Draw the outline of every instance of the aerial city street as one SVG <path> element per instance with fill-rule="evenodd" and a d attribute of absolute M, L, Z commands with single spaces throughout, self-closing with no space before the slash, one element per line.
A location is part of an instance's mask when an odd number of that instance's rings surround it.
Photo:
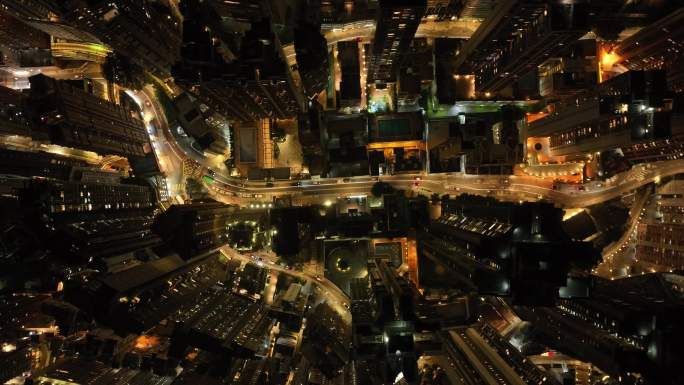
<path fill-rule="evenodd" d="M 684 385 L 684 251 L 684 0 L 0 0 L 0 385 Z"/>

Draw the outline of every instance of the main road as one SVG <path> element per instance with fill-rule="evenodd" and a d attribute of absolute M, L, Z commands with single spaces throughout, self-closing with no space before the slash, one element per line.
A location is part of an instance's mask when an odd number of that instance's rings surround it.
<path fill-rule="evenodd" d="M 296 202 L 304 204 L 321 203 L 343 196 L 367 194 L 379 179 L 399 189 L 414 189 L 423 194 L 447 194 L 456 195 L 464 193 L 495 197 L 502 200 L 517 201 L 533 201 L 544 200 L 565 208 L 582 208 L 620 197 L 661 178 L 684 173 L 684 159 L 658 162 L 637 166 L 604 182 L 591 182 L 581 185 L 556 185 L 549 179 L 532 176 L 510 175 L 469 175 L 462 173 L 449 173 L 429 174 L 423 173 L 390 175 L 378 177 L 324 178 L 319 180 L 277 181 L 270 182 L 245 180 L 229 176 L 225 167 L 193 147 L 190 139 L 171 129 L 154 94 L 148 89 L 138 94 L 145 102 L 145 109 L 150 111 L 164 136 L 158 135 L 151 137 L 159 158 L 174 158 L 195 163 L 205 175 L 211 176 L 216 182 L 210 186 L 210 191 L 218 200 L 246 205 L 267 202 L 273 197 L 289 195 Z"/>

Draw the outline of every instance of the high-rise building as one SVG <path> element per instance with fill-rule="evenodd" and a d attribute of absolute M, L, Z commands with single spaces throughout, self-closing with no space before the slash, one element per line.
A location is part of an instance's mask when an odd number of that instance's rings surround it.
<path fill-rule="evenodd" d="M 406 52 L 415 34 L 426 9 L 427 0 L 402 0 L 398 1 L 380 0 L 378 7 L 375 31 L 368 70 L 368 81 L 377 81 L 381 82 L 394 81 L 400 55 Z"/>
<path fill-rule="evenodd" d="M 294 35 L 294 42 L 296 54 L 297 66 L 301 76 L 305 93 L 308 97 L 312 97 L 316 95 L 327 87 L 329 73 L 327 40 L 320 34 L 320 24 L 316 25 L 312 24 L 301 24 L 295 28 Z"/>
<path fill-rule="evenodd" d="M 544 118 L 531 122 L 528 132 L 530 137 L 550 137 L 550 154 L 555 155 L 578 155 L 630 146 L 634 144 L 669 138 L 671 134 L 671 118 L 669 108 L 665 102 L 666 85 L 664 71 L 630 71 L 610 79 L 579 95 L 568 97 L 551 106 L 551 113 Z"/>
<path fill-rule="evenodd" d="M 639 373 L 652 383 L 673 384 L 681 382 L 682 376 L 674 358 L 682 355 L 682 346 L 676 342 L 681 339 L 681 332 L 677 326 L 681 322 L 682 306 L 681 293 L 682 277 L 676 274 L 663 273 L 643 275 L 616 280 L 600 280 L 596 282 L 591 297 L 584 299 L 561 300 L 556 307 L 515 308 L 523 320 L 532 322 L 545 337 L 542 341 L 552 347 L 564 351 L 582 360 L 591 362 L 611 376 L 621 376 L 624 381 L 633 381 L 634 377 L 629 373 Z"/>
<path fill-rule="evenodd" d="M 17 50 L 26 49 L 50 49 L 50 36 L 43 32 L 32 27 L 4 11 L 0 7 L 0 45 L 10 47 Z"/>
<path fill-rule="evenodd" d="M 464 9 L 465 3 L 468 3 L 461 0 L 428 0 L 425 14 L 428 19 L 437 21 L 452 20 L 459 16 Z"/>
<path fill-rule="evenodd" d="M 120 210 L 106 214 L 90 214 L 81 218 L 66 221 L 56 220 L 57 235 L 51 247 L 57 250 L 63 255 L 77 258 L 82 261 L 92 260 L 104 271 L 112 272 L 122 268 L 136 260 L 137 255 L 146 256 L 145 250 L 162 244 L 161 239 L 150 229 L 154 219 L 154 212 L 148 208 L 141 210 Z"/>
<path fill-rule="evenodd" d="M 684 202 L 681 197 L 684 192 L 684 181 L 680 179 L 674 179 L 656 186 L 656 191 L 653 197 L 657 208 L 657 215 L 641 219 L 637 224 L 636 233 L 636 244 L 635 257 L 637 270 L 650 272 L 684 270 L 684 237 Z"/>
<path fill-rule="evenodd" d="M 227 353 L 236 356 L 248 356 L 263 350 L 264 341 L 268 336 L 275 321 L 268 314 L 268 310 L 262 303 L 253 301 L 246 297 L 234 294 L 225 288 L 215 290 L 207 290 L 199 294 L 198 304 L 189 303 L 173 315 L 173 319 L 179 326 L 173 338 L 172 352 L 183 354 L 186 346 L 190 346 L 218 353 Z"/>
<path fill-rule="evenodd" d="M 122 107 L 58 80 L 40 74 L 30 77 L 31 89 L 29 98 L 34 119 L 39 130 L 46 130 L 52 143 L 94 151 L 101 154 L 112 154 L 128 156 L 144 156 L 149 150 L 149 139 L 142 122 L 136 114 L 126 110 Z"/>
<path fill-rule="evenodd" d="M 486 380 L 492 383 L 521 384 L 545 384 L 552 385 L 559 384 L 552 377 L 529 361 L 512 346 L 505 341 L 494 329 L 484 324 L 479 326 L 469 327 L 460 327 L 441 332 L 439 335 L 453 368 L 465 382 Z"/>
<path fill-rule="evenodd" d="M 276 35 L 272 32 L 269 18 L 264 18 L 251 24 L 251 28 L 244 36 L 240 45 L 240 58 L 229 63 L 232 59 L 225 49 L 230 43 L 219 33 L 209 33 L 203 15 L 196 9 L 185 9 L 187 17 L 184 21 L 186 31 L 181 62 L 174 67 L 174 76 L 177 83 L 188 87 L 192 87 L 201 101 L 232 120 L 247 122 L 270 118 L 282 119 L 295 117 L 299 110 L 299 105 L 291 84 L 286 65 L 279 52 Z M 216 45 L 221 40 L 223 45 Z"/>
<path fill-rule="evenodd" d="M 110 210 L 151 208 L 155 205 L 156 201 L 154 192 L 150 186 L 133 184 L 112 184 L 85 182 L 80 180 L 66 181 L 39 179 L 33 179 L 22 197 L 26 205 L 33 206 L 39 205 L 48 213 L 54 214 L 65 213 L 93 212 Z"/>
<path fill-rule="evenodd" d="M 595 39 L 581 39 L 569 45 L 565 51 L 554 57 L 548 59 L 539 65 L 539 95 L 546 97 L 561 97 L 565 95 L 582 93 L 586 88 L 594 87 L 598 81 L 598 65 L 597 61 L 599 48 Z"/>
<path fill-rule="evenodd" d="M 216 202 L 206 202 L 184 205 L 173 205 L 168 210 L 158 217 L 152 229 L 179 254 L 185 259 L 189 259 L 193 257 L 225 245 L 228 241 L 228 223 L 232 218 L 237 208 Z"/>
<path fill-rule="evenodd" d="M 119 0 L 113 1 L 105 0 L 91 1 L 79 0 L 70 5 L 65 18 L 76 26 L 92 33 L 105 43 L 110 45 L 119 53 L 127 57 L 144 69 L 153 71 L 165 76 L 169 74 L 171 67 L 180 57 L 180 50 L 182 39 L 182 25 L 170 8 L 162 2 L 150 1 Z"/>
<path fill-rule="evenodd" d="M 642 223 L 637 226 L 637 241 L 635 258 L 639 261 L 640 265 L 659 271 L 666 270 L 679 270 L 684 269 L 684 224 L 666 223 Z"/>
<path fill-rule="evenodd" d="M 18 17 L 26 18 L 43 19 L 53 18 L 59 16 L 61 13 L 60 5 L 56 2 L 51 0 L 7 0 L 3 2 L 3 7 L 10 13 Z"/>
<path fill-rule="evenodd" d="M 0 149 L 0 174 L 9 174 L 18 175 L 26 177 L 33 177 L 33 176 L 63 180 L 69 180 L 73 167 L 85 167 L 85 162 L 57 155 L 40 152 L 36 153 L 11 150 L 7 149 Z"/>
<path fill-rule="evenodd" d="M 680 92 L 684 91 L 684 60 L 681 54 L 684 31 L 684 9 L 680 7 L 670 12 L 666 12 L 663 17 L 648 25 L 619 43 L 612 51 L 604 53 L 605 62 L 615 61 L 630 70 L 647 70 L 658 69 L 665 70 L 667 74 L 668 88 L 674 91 Z"/>
<path fill-rule="evenodd" d="M 6 87 L 0 86 L 0 134 L 17 135 L 31 137 L 32 133 L 29 115 L 27 114 L 26 95 L 18 91 Z"/>
<path fill-rule="evenodd" d="M 404 106 L 416 106 L 421 93 L 423 84 L 429 84 L 432 80 L 434 76 L 433 53 L 433 47 L 429 45 L 426 38 L 414 38 L 409 48 L 400 58 L 399 70 L 397 81 L 397 103 L 399 107 Z"/>
<path fill-rule="evenodd" d="M 571 240 L 562 228 L 562 212 L 548 204 L 537 203 L 517 204 L 498 202 L 471 196 L 462 196 L 442 203 L 442 216 L 419 235 L 419 270 L 421 286 L 457 288 L 463 291 L 497 295 L 511 295 L 514 302 L 534 304 L 552 304 L 564 290 L 559 290 L 568 284 L 568 273 L 574 268 L 590 268 L 598 261 L 598 254 L 590 244 Z M 582 290 L 565 295 L 588 295 L 587 286 L 578 285 Z"/>
<path fill-rule="evenodd" d="M 211 6 L 222 20 L 248 24 L 252 22 L 260 20 L 263 16 L 263 8 L 259 1 L 247 0 L 221 1 L 222 0 L 210 0 L 208 5 Z"/>
<path fill-rule="evenodd" d="M 345 41 L 337 44 L 337 49 L 338 53 L 337 60 L 340 65 L 340 92 L 338 106 L 339 108 L 352 107 L 359 107 L 361 100 L 361 87 L 359 46 L 357 41 Z"/>
<path fill-rule="evenodd" d="M 548 55 L 552 55 L 587 32 L 589 28 L 588 19 L 590 9 L 586 1 L 569 1 L 559 2 L 551 1 L 519 0 L 513 1 L 497 2 L 490 14 L 461 50 L 457 59 L 457 68 L 464 64 L 465 73 L 474 73 L 476 77 L 476 87 L 478 92 L 498 91 L 516 82 L 520 78 L 535 69 Z"/>

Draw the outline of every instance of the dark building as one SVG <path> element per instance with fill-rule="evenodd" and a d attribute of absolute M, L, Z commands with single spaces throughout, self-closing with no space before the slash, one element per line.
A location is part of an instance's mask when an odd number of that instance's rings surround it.
<path fill-rule="evenodd" d="M 327 162 L 327 173 L 328 177 L 364 175 L 368 174 L 368 164 L 367 147 L 368 139 L 367 135 L 368 119 L 367 115 L 350 115 L 352 116 L 327 115 L 325 123 L 324 144 L 326 150 Z"/>
<path fill-rule="evenodd" d="M 13 345 L 12 350 L 8 347 L 4 346 L 0 353 L 0 381 L 8 381 L 13 378 L 20 376 L 31 370 L 31 347 L 26 341 L 22 341 L 19 346 Z"/>
<path fill-rule="evenodd" d="M 402 172 L 414 172 L 423 169 L 424 161 L 426 157 L 425 144 L 425 121 L 421 112 L 407 112 L 371 115 L 368 130 L 368 146 L 369 158 L 371 162 L 370 169 L 372 175 L 401 173 Z M 377 158 L 381 163 L 373 162 Z"/>
<path fill-rule="evenodd" d="M 599 48 L 595 39 L 581 39 L 569 45 L 567 49 L 561 52 L 555 57 L 548 59 L 539 66 L 539 94 L 544 97 L 561 97 L 567 95 L 582 93 L 585 89 L 594 87 L 598 81 L 598 64 Z"/>
<path fill-rule="evenodd" d="M 80 180 L 68 181 L 63 181 L 40 179 L 33 179 L 22 193 L 21 200 L 28 206 L 36 206 L 51 214 L 87 212 L 114 211 L 124 209 L 150 209 L 156 204 L 156 198 L 154 192 L 149 185 L 127 184 L 92 183 Z"/>
<path fill-rule="evenodd" d="M 660 384 L 679 384 L 682 380 L 676 357 L 682 357 L 682 347 L 677 343 L 682 337 L 678 326 L 681 322 L 681 295 L 682 275 L 666 274 L 650 274 L 617 280 L 600 280 L 596 284 L 589 299 L 562 300 L 555 308 L 519 308 L 518 312 L 522 318 L 531 321 L 546 337 L 545 342 L 579 358 L 593 363 L 606 373 L 626 379 L 630 378 L 629 373 L 640 373 L 649 381 Z"/>
<path fill-rule="evenodd" d="M 305 93 L 310 98 L 318 94 L 327 87 L 329 72 L 329 64 L 328 59 L 329 55 L 326 38 L 321 34 L 321 28 L 320 21 L 313 17 L 306 17 L 306 13 L 303 18 L 294 29 L 294 44 L 296 55 L 297 67 L 302 80 Z M 308 4 L 302 4 L 303 12 L 314 13 L 317 5 L 317 1 L 312 1 Z"/>
<path fill-rule="evenodd" d="M 347 347 L 350 340 L 349 332 L 343 322 L 335 311 L 330 306 L 325 303 L 321 303 L 311 310 L 317 317 L 307 317 L 307 326 L 304 333 L 304 342 L 302 346 L 302 354 L 329 379 L 333 378 L 340 373 L 344 366 L 349 361 L 349 353 Z"/>
<path fill-rule="evenodd" d="M 467 381 L 476 381 L 488 378 L 495 379 L 508 384 L 544 384 L 555 385 L 560 384 L 543 370 L 535 365 L 502 338 L 495 329 L 484 324 L 471 327 L 460 327 L 440 332 L 439 335 L 444 349 L 454 364 L 453 368 L 459 375 Z"/>
<path fill-rule="evenodd" d="M 376 258 L 373 262 L 381 279 L 387 294 L 393 305 L 393 312 L 390 314 L 385 314 L 386 319 L 393 319 L 407 321 L 415 320 L 415 293 L 409 282 L 402 277 L 397 276 L 395 269 L 391 267 L 384 261 Z M 377 300 L 382 304 L 382 300 Z"/>
<path fill-rule="evenodd" d="M 427 0 L 410 0 L 390 1 L 380 0 L 376 20 L 376 26 L 368 69 L 368 80 L 380 82 L 394 81 L 396 77 L 396 70 L 399 63 L 399 56 L 407 51 L 426 9 Z"/>
<path fill-rule="evenodd" d="M 267 270 L 249 262 L 240 274 L 239 289 L 243 289 L 248 294 L 253 296 L 261 294 L 266 284 Z"/>
<path fill-rule="evenodd" d="M 350 289 L 350 297 L 351 301 L 350 310 L 352 317 L 352 332 L 354 336 L 370 333 L 372 327 L 377 320 L 377 316 L 375 298 L 371 289 L 369 276 L 365 277 L 352 279 L 349 283 Z"/>
<path fill-rule="evenodd" d="M 546 117 L 531 123 L 528 132 L 531 137 L 550 137 L 550 154 L 555 155 L 579 155 L 631 146 L 638 143 L 670 138 L 672 133 L 671 114 L 665 103 L 666 81 L 664 71 L 630 71 L 614 77 L 579 95 L 565 99 L 551 106 L 552 112 Z"/>
<path fill-rule="evenodd" d="M 55 1 L 49 0 L 8 0 L 3 2 L 5 9 L 12 14 L 18 17 L 26 18 L 45 19 L 49 18 L 51 16 L 59 16 L 61 12 L 59 5 Z"/>
<path fill-rule="evenodd" d="M 92 261 L 103 271 L 110 271 L 125 268 L 126 264 L 138 258 L 143 260 L 149 258 L 146 249 L 162 245 L 161 239 L 150 230 L 154 219 L 153 210 L 125 210 L 101 215 L 95 214 L 80 218 L 73 218 L 68 221 L 57 221 L 56 226 L 57 232 L 52 247 L 65 255 L 78 257 L 81 261 Z"/>
<path fill-rule="evenodd" d="M 456 61 L 464 44 L 465 40 L 448 38 L 437 38 L 434 42 L 435 74 L 435 83 L 437 94 L 436 94 L 438 103 L 442 105 L 452 105 L 458 100 L 468 99 L 474 97 L 474 81 L 471 75 L 465 76 L 461 76 Z"/>
<path fill-rule="evenodd" d="M 429 286 L 457 288 L 465 292 L 511 296 L 514 302 L 534 304 L 552 304 L 560 294 L 587 296 L 587 285 L 576 293 L 558 289 L 568 286 L 568 273 L 573 269 L 584 270 L 597 262 L 598 254 L 588 243 L 572 241 L 562 229 L 562 211 L 549 204 L 537 203 L 515 204 L 498 202 L 485 198 L 466 196 L 453 200 L 443 201 L 442 216 L 419 235 L 420 281 Z"/>
<path fill-rule="evenodd" d="M 341 42 L 337 44 L 338 56 L 338 61 L 340 64 L 341 79 L 340 84 L 340 92 L 338 106 L 339 108 L 350 107 L 355 107 L 359 105 L 361 101 L 361 88 L 360 67 L 359 63 L 360 59 L 358 42 L 354 41 L 348 41 L 346 42 Z"/>
<path fill-rule="evenodd" d="M 411 108 L 417 106 L 418 100 L 421 95 L 423 84 L 431 82 L 434 76 L 433 55 L 433 51 L 426 38 L 414 38 L 406 52 L 400 56 L 400 60 L 397 81 L 397 103 L 398 107 Z"/>
<path fill-rule="evenodd" d="M 664 15 L 659 19 L 641 29 L 636 33 L 619 43 L 612 53 L 618 56 L 620 64 L 630 70 L 647 70 L 660 69 L 666 71 L 667 76 L 668 88 L 674 91 L 680 92 L 684 90 L 684 63 L 681 51 L 681 42 L 684 36 L 684 9 L 680 7 L 667 12 L 668 7 L 664 7 Z M 673 2 L 671 6 L 676 6 Z"/>
<path fill-rule="evenodd" d="M 12 89 L 0 86 L 0 133 L 7 135 L 11 135 L 32 136 L 30 118 L 27 112 L 26 99 L 26 95 Z"/>
<path fill-rule="evenodd" d="M 45 33 L 30 26 L 2 10 L 0 10 L 0 44 L 17 50 L 30 49 L 50 49 L 50 36 Z"/>
<path fill-rule="evenodd" d="M 86 166 L 85 162 L 52 154 L 40 152 L 35 153 L 31 152 L 16 151 L 7 149 L 0 149 L 0 174 L 10 174 L 31 177 L 35 176 L 63 180 L 69 180 L 73 167 L 82 167 Z"/>
<path fill-rule="evenodd" d="M 65 83 L 42 75 L 35 75 L 30 78 L 31 86 L 30 101 L 36 123 L 42 129 L 46 130 L 53 143 L 107 154 L 143 156 L 149 151 L 149 140 L 142 121 L 134 114 L 120 106 Z"/>
<path fill-rule="evenodd" d="M 462 14 L 466 6 L 474 7 L 478 5 L 472 2 L 457 0 L 428 0 L 425 15 L 430 18 L 434 18 L 434 20 L 439 21 L 452 20 Z"/>
<path fill-rule="evenodd" d="M 201 293 L 197 299 L 197 305 L 184 306 L 173 316 L 176 326 L 171 348 L 172 354 L 184 352 L 186 346 L 191 346 L 222 354 L 229 354 L 234 357 L 248 358 L 261 351 L 275 321 L 268 316 L 268 310 L 263 304 L 232 293 L 225 289 L 210 289 Z"/>
<path fill-rule="evenodd" d="M 187 134 L 195 139 L 195 143 L 204 151 L 214 154 L 222 155 L 228 152 L 228 144 L 224 134 L 228 129 L 228 125 L 220 115 L 215 114 L 212 110 L 207 108 L 199 103 L 187 93 L 183 93 L 175 98 L 173 102 L 179 114 L 178 118 L 179 122 Z"/>
<path fill-rule="evenodd" d="M 190 259 L 198 255 L 215 249 L 224 245 L 228 242 L 228 222 L 232 220 L 237 208 L 216 202 L 203 202 L 186 205 L 174 205 L 157 218 L 152 228 L 161 238 L 185 259 Z"/>
<path fill-rule="evenodd" d="M 299 103 L 290 82 L 287 66 L 280 56 L 279 42 L 271 29 L 271 23 L 267 17 L 254 22 L 244 36 L 240 45 L 239 59 L 229 62 L 233 58 L 222 48 L 229 44 L 220 32 L 212 33 L 207 27 L 202 6 L 194 7 L 186 4 L 183 9 L 184 13 L 184 38 L 181 61 L 174 68 L 174 77 L 179 84 L 189 87 L 196 87 L 196 93 L 201 101 L 233 120 L 248 122 L 268 118 L 282 119 L 295 117 L 299 111 Z M 223 46 L 217 43 L 223 41 Z"/>
<path fill-rule="evenodd" d="M 565 45 L 573 42 L 589 30 L 589 3 L 582 1 L 557 2 L 553 1 L 520 0 L 514 1 L 498 2 L 487 18 L 460 51 L 456 66 L 464 64 L 467 69 L 464 73 L 473 73 L 476 77 L 476 87 L 478 92 L 498 91 L 514 83 L 521 77 L 534 70 L 549 55 L 553 55 Z"/>
<path fill-rule="evenodd" d="M 323 155 L 323 151 L 322 142 L 324 138 L 322 137 L 323 129 L 323 115 L 322 106 L 314 99 L 309 106 L 308 112 L 300 114 L 298 118 L 298 137 L 302 150 L 305 163 L 309 168 L 310 175 L 320 175 L 320 170 L 321 166 L 316 164 L 315 159 L 321 159 Z"/>
<path fill-rule="evenodd" d="M 216 254 L 199 257 L 186 262 L 176 254 L 162 254 L 150 253 L 150 260 L 146 261 L 129 262 L 129 266 L 119 271 L 114 271 L 99 277 L 84 287 L 73 290 L 67 290 L 66 299 L 104 324 L 123 334 L 132 333 L 141 333 L 156 325 L 164 319 L 178 312 L 190 301 L 200 301 L 199 293 L 224 280 L 227 274 L 225 266 Z"/>
<path fill-rule="evenodd" d="M 119 53 L 129 58 L 140 67 L 160 74 L 165 76 L 169 74 L 171 67 L 179 58 L 182 39 L 182 25 L 170 8 L 163 2 L 151 1 L 118 0 L 114 1 L 96 0 L 78 0 L 69 5 L 65 18 L 79 28 L 91 32 L 105 43 L 111 46 Z"/>
<path fill-rule="evenodd" d="M 207 2 L 222 20 L 230 20 L 235 22 L 247 24 L 259 20 L 263 15 L 263 10 L 260 3 L 250 0 L 237 0 L 228 2 L 219 0 L 211 0 Z"/>

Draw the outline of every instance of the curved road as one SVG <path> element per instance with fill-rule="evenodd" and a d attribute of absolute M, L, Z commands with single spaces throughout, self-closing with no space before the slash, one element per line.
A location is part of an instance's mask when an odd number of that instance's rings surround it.
<path fill-rule="evenodd" d="M 249 263 L 255 263 L 266 268 L 312 282 L 313 285 L 318 287 L 325 292 L 326 296 L 334 298 L 336 301 L 327 301 L 328 304 L 344 317 L 346 318 L 350 315 L 349 311 L 350 301 L 349 297 L 338 287 L 328 279 L 297 270 L 287 269 L 280 265 L 270 260 L 268 256 L 264 256 L 257 260 L 242 254 L 227 246 L 223 246 L 220 250 L 227 257 L 232 258 Z M 261 256 L 264 254 L 256 252 L 255 255 Z M 351 319 L 345 319 L 347 322 Z"/>

